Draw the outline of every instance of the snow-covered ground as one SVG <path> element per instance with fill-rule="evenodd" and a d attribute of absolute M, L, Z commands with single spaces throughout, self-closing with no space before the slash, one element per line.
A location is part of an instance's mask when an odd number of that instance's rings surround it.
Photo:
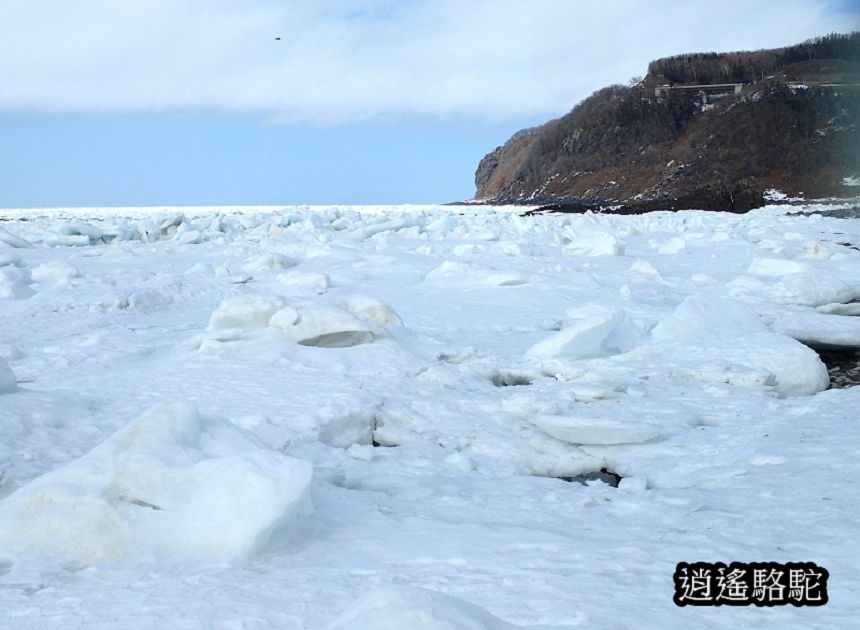
<path fill-rule="evenodd" d="M 0 222 L 0 627 L 9 628 L 635 628 L 706 627 L 848 628 L 860 617 L 859 388 L 827 391 L 828 373 L 815 352 L 797 342 L 860 345 L 860 319 L 851 303 L 860 292 L 860 222 L 785 213 L 811 207 L 772 206 L 741 216 L 691 211 L 633 216 L 551 215 L 523 218 L 518 207 L 359 207 L 9 210 Z M 678 608 L 672 603 L 674 566 L 681 561 L 811 561 L 830 570 L 829 604 L 820 608 Z M 623 478 L 617 488 L 597 478 L 602 468 Z"/>

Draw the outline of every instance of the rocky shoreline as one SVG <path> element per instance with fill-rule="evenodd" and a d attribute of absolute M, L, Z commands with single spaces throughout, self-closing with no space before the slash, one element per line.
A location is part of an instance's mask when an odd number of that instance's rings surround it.
<path fill-rule="evenodd" d="M 744 213 L 755 208 L 774 205 L 811 206 L 841 206 L 852 204 L 847 207 L 822 208 L 788 213 L 789 216 L 807 216 L 818 215 L 836 218 L 860 218 L 860 197 L 845 198 L 766 200 L 760 204 L 735 210 L 722 208 L 717 203 L 708 203 L 702 200 L 630 200 L 616 203 L 596 202 L 578 199 L 561 199 L 533 198 L 528 200 L 503 198 L 483 200 L 455 201 L 445 204 L 451 206 L 521 206 L 530 208 L 522 215 L 533 216 L 545 213 L 560 213 L 583 214 L 589 212 L 603 214 L 636 215 L 661 211 L 675 211 L 693 209 Z"/>
<path fill-rule="evenodd" d="M 822 361 L 827 366 L 830 379 L 830 389 L 844 389 L 860 385 L 860 348 L 818 348 L 817 351 Z"/>

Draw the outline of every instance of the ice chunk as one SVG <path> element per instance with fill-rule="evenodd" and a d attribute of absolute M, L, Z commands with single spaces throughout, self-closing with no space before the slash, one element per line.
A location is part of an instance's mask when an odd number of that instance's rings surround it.
<path fill-rule="evenodd" d="M 860 302 L 855 302 L 846 304 L 838 303 L 832 303 L 816 307 L 816 311 L 823 313 L 846 316 L 860 316 Z"/>
<path fill-rule="evenodd" d="M 636 344 L 642 335 L 640 328 L 628 318 L 623 310 L 619 308 L 591 305 L 567 312 L 575 320 L 571 325 L 532 346 L 527 352 L 527 356 L 537 358 L 552 358 L 585 359 L 608 356 L 628 350 Z"/>
<path fill-rule="evenodd" d="M 651 348 L 664 357 L 695 354 L 700 357 L 702 365 L 711 360 L 720 360 L 729 365 L 736 364 L 754 372 L 764 369 L 776 378 L 776 391 L 784 394 L 795 395 L 811 394 L 826 389 L 829 383 L 827 370 L 816 353 L 793 339 L 770 331 L 748 307 L 735 301 L 695 295 L 687 298 L 676 308 L 672 315 L 659 323 L 652 331 L 652 338 L 660 348 Z"/>
<path fill-rule="evenodd" d="M 674 255 L 686 250 L 687 246 L 686 240 L 680 237 L 672 237 L 663 243 L 657 246 L 657 253 L 665 255 Z"/>
<path fill-rule="evenodd" d="M 4 230 L 0 229 L 0 243 L 4 243 L 9 246 L 15 248 L 31 248 L 32 244 L 22 238 L 16 236 Z"/>
<path fill-rule="evenodd" d="M 808 241 L 804 243 L 802 257 L 805 258 L 815 260 L 827 260 L 833 256 L 833 253 L 825 245 L 818 241 Z"/>
<path fill-rule="evenodd" d="M 199 230 L 193 229 L 179 229 L 173 238 L 183 244 L 198 244 L 204 241 L 204 236 Z M 184 227 L 188 225 L 184 223 L 179 227 Z"/>
<path fill-rule="evenodd" d="M 91 565 L 137 552 L 170 556 L 194 556 L 221 561 L 239 561 L 265 548 L 274 537 L 287 536 L 310 511 L 308 492 L 312 471 L 310 464 L 255 445 L 237 427 L 225 422 L 203 422 L 191 404 L 170 404 L 152 408 L 79 459 L 35 479 L 0 502 L 0 548 L 5 553 L 25 551 L 48 554 L 82 565 Z"/>
<path fill-rule="evenodd" d="M 209 330 L 232 328 L 243 330 L 252 330 L 266 327 L 272 315 L 284 306 L 283 300 L 277 297 L 241 296 L 237 296 L 224 299 L 210 317 Z"/>
<path fill-rule="evenodd" d="M 330 286 L 330 277 L 326 274 L 299 272 L 294 271 L 284 274 L 278 274 L 277 278 L 280 283 L 292 291 L 315 294 L 324 294 Z"/>
<path fill-rule="evenodd" d="M 340 448 L 346 448 L 354 444 L 369 445 L 373 442 L 373 431 L 377 423 L 376 416 L 378 408 L 373 407 L 366 409 L 359 409 L 337 414 L 320 422 L 318 433 L 319 440 L 325 444 Z"/>
<path fill-rule="evenodd" d="M 61 247 L 65 246 L 74 247 L 87 246 L 91 244 L 90 236 L 78 234 L 60 234 L 53 237 L 46 238 L 44 242 L 47 245 L 57 247 Z"/>
<path fill-rule="evenodd" d="M 847 346 L 860 348 L 860 318 L 848 317 L 842 315 L 821 313 L 813 311 L 800 311 L 781 314 L 771 323 L 771 328 L 780 333 L 793 338 L 807 345 L 820 346 Z"/>
<path fill-rule="evenodd" d="M 302 345 L 309 346 L 332 348 L 349 347 L 373 341 L 375 337 L 374 331 L 363 321 L 357 318 L 350 313 L 337 307 L 328 305 L 306 305 L 298 309 L 298 319 L 291 325 L 279 326 L 287 335 Z"/>
<path fill-rule="evenodd" d="M 294 325 L 299 320 L 299 314 L 297 310 L 290 306 L 285 306 L 273 314 L 268 323 L 268 325 L 282 330 L 286 330 Z"/>
<path fill-rule="evenodd" d="M 653 276 L 659 279 L 662 279 L 661 275 L 657 269 L 649 262 L 641 259 L 638 259 L 633 262 L 629 268 L 629 271 L 635 273 Z"/>
<path fill-rule="evenodd" d="M 556 439 L 575 444 L 604 445 L 630 443 L 641 443 L 654 438 L 660 433 L 655 427 L 647 425 L 608 419 L 583 418 L 564 416 L 540 416 L 531 420 L 535 425 Z"/>
<path fill-rule="evenodd" d="M 54 229 L 55 235 L 44 240 L 45 244 L 51 246 L 86 246 L 98 242 L 102 242 L 108 240 L 103 231 L 96 227 L 83 222 L 61 224 Z"/>
<path fill-rule="evenodd" d="M 808 271 L 808 266 L 802 263 L 785 259 L 761 258 L 758 257 L 753 259 L 748 268 L 746 273 L 762 276 L 781 276 Z"/>
<path fill-rule="evenodd" d="M 848 302 L 860 295 L 860 289 L 834 274 L 809 271 L 811 272 L 795 273 L 784 276 L 772 286 L 765 289 L 763 293 L 782 303 L 810 306 L 818 306 L 835 302 Z"/>
<path fill-rule="evenodd" d="M 4 359 L 0 356 L 0 394 L 10 393 L 16 391 L 17 387 L 17 380 L 15 375 Z"/>
<path fill-rule="evenodd" d="M 372 297 L 356 295 L 349 297 L 340 304 L 344 309 L 356 316 L 373 320 L 383 325 L 402 326 L 403 323 L 399 315 L 388 305 Z"/>
<path fill-rule="evenodd" d="M 563 248 L 564 255 L 573 256 L 591 256 L 608 255 L 612 256 L 623 255 L 625 250 L 625 244 L 615 234 L 605 231 L 593 230 L 579 234 L 569 235 L 569 241 Z"/>
<path fill-rule="evenodd" d="M 30 270 L 9 266 L 0 268 L 0 299 L 25 299 L 31 297 L 35 293 L 27 286 L 31 282 Z"/>
<path fill-rule="evenodd" d="M 242 267 L 242 270 L 249 273 L 262 270 L 284 270 L 296 266 L 299 262 L 282 254 L 275 253 L 271 254 L 265 254 L 250 258 L 246 262 Z"/>
<path fill-rule="evenodd" d="M 156 289 L 142 289 L 144 290 L 132 292 L 127 299 L 127 309 L 132 312 L 149 313 L 165 309 L 174 303 L 174 292 Z"/>
<path fill-rule="evenodd" d="M 41 282 L 52 281 L 60 283 L 67 282 L 69 279 L 77 277 L 79 273 L 78 269 L 68 263 L 60 261 L 49 262 L 39 265 L 32 270 L 32 278 L 37 281 Z"/>
<path fill-rule="evenodd" d="M 56 232 L 61 235 L 70 235 L 74 236 L 79 235 L 84 235 L 88 237 L 93 241 L 101 239 L 104 234 L 101 229 L 84 222 L 77 222 L 73 223 L 68 223 L 60 225 L 56 228 Z"/>
<path fill-rule="evenodd" d="M 411 630 L 513 630 L 517 627 L 502 620 L 479 607 L 460 599 L 430 590 L 412 587 L 392 587 L 371 592 L 357 599 L 340 616 L 327 626 L 326 630 Z"/>

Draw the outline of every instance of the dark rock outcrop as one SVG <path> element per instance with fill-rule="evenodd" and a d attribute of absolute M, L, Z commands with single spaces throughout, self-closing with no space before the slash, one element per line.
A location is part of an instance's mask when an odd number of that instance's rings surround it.
<path fill-rule="evenodd" d="M 763 191 L 772 187 L 789 194 L 816 197 L 857 194 L 842 184 L 844 178 L 860 175 L 860 32 L 849 35 L 833 35 L 783 49 L 742 53 L 685 55 L 651 62 L 648 76 L 634 86 L 611 86 L 598 91 L 561 118 L 519 133 L 483 158 L 476 173 L 477 199 L 505 203 L 565 204 L 587 207 L 615 206 L 624 211 L 694 208 L 743 212 L 764 203 Z M 706 89 L 690 88 L 691 82 L 708 81 Z M 715 87 L 716 82 L 731 82 L 740 86 Z"/>

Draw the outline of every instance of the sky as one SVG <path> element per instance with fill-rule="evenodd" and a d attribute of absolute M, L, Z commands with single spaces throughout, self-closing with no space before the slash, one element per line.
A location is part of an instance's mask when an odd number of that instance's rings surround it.
<path fill-rule="evenodd" d="M 5 52 L 0 57 L 0 207 L 146 205 L 439 203 L 470 198 L 474 193 L 474 172 L 481 157 L 518 130 L 562 115 L 596 89 L 643 75 L 651 59 L 673 54 L 777 47 L 831 32 L 860 31 L 860 0 L 661 0 L 657 2 L 626 0 L 193 0 L 0 0 L 0 36 Z"/>

